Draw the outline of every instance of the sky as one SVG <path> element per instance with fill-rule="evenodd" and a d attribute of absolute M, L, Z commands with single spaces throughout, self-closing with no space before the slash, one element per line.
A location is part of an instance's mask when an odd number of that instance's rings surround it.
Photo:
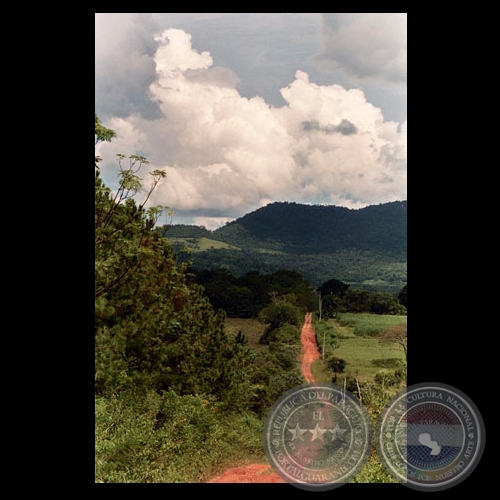
<path fill-rule="evenodd" d="M 113 141 L 96 146 L 96 155 L 102 156 L 101 173 L 105 184 L 115 189 L 119 165 L 115 154 L 142 155 L 150 162 L 138 171 L 148 189 L 152 170 L 161 169 L 167 172 L 147 203 L 168 207 L 159 223 L 202 225 L 211 230 L 275 201 L 341 206 L 353 209 L 407 199 L 407 13 L 95 13 L 95 110 L 104 125 L 117 133 Z M 139 203 L 145 191 L 135 196 Z"/>

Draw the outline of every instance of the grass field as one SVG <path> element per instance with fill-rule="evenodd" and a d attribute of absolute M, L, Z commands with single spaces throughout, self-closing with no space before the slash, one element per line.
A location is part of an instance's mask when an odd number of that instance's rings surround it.
<path fill-rule="evenodd" d="M 239 248 L 220 241 L 215 240 L 204 237 L 198 238 L 196 250 L 203 251 L 211 249 L 230 249 L 239 250 Z"/>
<path fill-rule="evenodd" d="M 226 330 L 228 334 L 236 336 L 240 330 L 246 338 L 248 342 L 248 347 L 254 350 L 261 351 L 267 351 L 268 347 L 259 343 L 259 340 L 264 332 L 266 325 L 256 319 L 236 318 L 226 318 Z"/>
<path fill-rule="evenodd" d="M 398 360 L 404 360 L 403 350 L 396 344 L 389 344 L 380 342 L 377 335 L 388 327 L 395 326 L 407 322 L 407 316 L 401 316 L 346 313 L 339 315 L 339 318 L 320 321 L 316 320 L 314 325 L 316 330 L 319 346 L 323 345 L 323 335 L 325 336 L 326 356 L 330 355 L 343 359 L 347 362 L 344 372 L 339 377 L 351 377 L 356 378 L 361 382 L 373 382 L 376 374 L 382 371 L 393 371 L 397 368 Z M 313 366 L 313 373 L 318 381 L 331 381 L 331 374 L 320 357 Z M 336 348 L 330 347 L 336 343 Z"/>
<path fill-rule="evenodd" d="M 173 237 L 168 239 L 172 244 L 181 248 L 185 248 L 186 247 L 190 249 L 194 252 L 199 252 L 208 250 L 213 249 L 225 249 L 240 250 L 240 248 L 233 246 L 223 242 L 211 239 L 205 237 L 195 238 L 181 238 Z"/>
<path fill-rule="evenodd" d="M 345 328 L 349 332 L 355 335 L 363 336 L 366 335 L 377 335 L 384 329 L 389 327 L 407 323 L 407 316 L 389 315 L 383 315 L 364 313 L 341 313 L 336 321 L 338 325 Z"/>
<path fill-rule="evenodd" d="M 355 337 L 341 340 L 339 348 L 335 352 L 336 356 L 346 360 L 347 364 L 343 375 L 355 377 L 360 381 L 373 381 L 376 374 L 383 370 L 392 369 L 393 370 L 397 368 L 396 361 L 404 358 L 402 350 L 394 346 L 380 343 L 376 338 L 359 338 Z"/>

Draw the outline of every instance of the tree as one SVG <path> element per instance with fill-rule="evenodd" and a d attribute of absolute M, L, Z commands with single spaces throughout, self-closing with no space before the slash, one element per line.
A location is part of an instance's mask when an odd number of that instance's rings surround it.
<path fill-rule="evenodd" d="M 322 284 L 317 290 L 321 293 L 322 297 L 327 297 L 325 296 L 332 295 L 337 296 L 341 298 L 345 295 L 350 286 L 350 285 L 344 283 L 336 279 L 330 279 Z"/>
<path fill-rule="evenodd" d="M 370 305 L 370 312 L 377 314 L 398 315 L 404 315 L 406 312 L 406 310 L 400 303 L 394 295 L 388 292 L 373 292 Z"/>
<path fill-rule="evenodd" d="M 223 291 L 220 298 L 224 309 L 229 317 L 248 318 L 252 317 L 254 315 L 253 300 L 253 293 L 249 288 L 241 286 L 233 285 Z"/>
<path fill-rule="evenodd" d="M 305 281 L 301 274 L 294 270 L 286 269 L 280 269 L 270 274 L 268 277 L 272 290 L 281 295 L 292 294 L 295 296 L 295 304 L 305 310 L 308 309 L 312 309 L 314 302 L 314 294 L 309 283 Z"/>
<path fill-rule="evenodd" d="M 333 384 L 337 382 L 337 374 L 340 373 L 340 374 L 344 372 L 347 362 L 342 358 L 333 357 L 328 360 L 327 365 L 334 373 L 332 380 Z"/>
<path fill-rule="evenodd" d="M 338 295 L 330 294 L 324 297 L 321 297 L 322 315 L 323 318 L 333 318 L 336 316 L 337 312 L 341 311 L 343 307 L 343 303 L 341 298 Z"/>
<path fill-rule="evenodd" d="M 101 179 L 98 167 L 95 172 L 95 244 L 96 264 L 95 275 L 96 281 L 95 298 L 99 297 L 130 276 L 145 263 L 146 259 L 150 258 L 152 240 L 158 240 L 158 233 L 151 233 L 164 208 L 160 206 L 152 207 L 147 210 L 143 208 L 159 181 L 166 175 L 164 171 L 154 170 L 151 174 L 153 178 L 152 183 L 142 203 L 137 207 L 134 198 L 141 188 L 141 181 L 137 174 L 143 165 L 148 163 L 145 158 L 134 155 L 130 155 L 128 167 L 123 166 L 124 155 L 119 155 L 119 186 L 115 193 L 105 186 Z"/>
<path fill-rule="evenodd" d="M 407 356 L 407 323 L 402 323 L 402 324 L 390 327 L 387 328 L 380 333 L 379 338 L 380 342 L 389 343 L 394 343 L 401 347 L 404 353 L 405 359 Z"/>
<path fill-rule="evenodd" d="M 300 310 L 295 304 L 293 293 L 285 296 L 275 296 L 272 303 L 260 311 L 259 316 L 260 321 L 268 325 L 265 331 L 259 341 L 262 344 L 269 344 L 269 342 L 273 340 L 275 334 L 279 328 L 287 324 L 297 326 L 302 325 L 302 315 Z"/>
<path fill-rule="evenodd" d="M 260 273 L 259 271 L 254 270 L 246 273 L 237 279 L 237 283 L 241 286 L 249 288 L 252 292 L 252 312 L 251 317 L 257 317 L 259 312 L 271 302 L 271 295 L 273 288 L 273 283 L 269 276 Z"/>
<path fill-rule="evenodd" d="M 334 317 L 338 311 L 342 309 L 342 299 L 348 291 L 350 285 L 344 283 L 336 279 L 330 279 L 322 284 L 317 290 L 321 297 L 322 316 L 326 318 L 330 318 Z"/>
<path fill-rule="evenodd" d="M 160 392 L 171 388 L 180 394 L 212 394 L 223 400 L 236 397 L 243 382 L 241 376 L 249 362 L 240 339 L 228 338 L 225 331 L 225 312 L 214 310 L 198 284 L 187 282 L 187 264 L 178 265 L 172 248 L 154 226 L 163 207 L 143 208 L 164 173 L 155 169 L 151 173 L 154 180 L 138 206 L 134 197 L 141 192 L 142 184 L 137 172 L 148 162 L 144 157 L 130 155 L 127 167 L 124 155 L 118 155 L 120 168 L 118 189 L 114 192 L 104 185 L 99 170 L 100 158 L 96 156 L 95 169 L 95 386 L 97 394 L 115 393 L 130 389 L 152 389 Z M 96 114 L 95 141 L 111 140 L 115 133 L 103 127 Z"/>
<path fill-rule="evenodd" d="M 342 302 L 344 307 L 346 311 L 353 312 L 366 312 L 370 311 L 371 299 L 372 294 L 368 290 L 354 289 L 349 289 L 346 293 L 344 297 Z"/>
<path fill-rule="evenodd" d="M 95 146 L 100 142 L 110 142 L 113 137 L 117 134 L 112 130 L 104 127 L 96 112 L 95 115 Z M 95 168 L 99 168 L 98 164 L 102 159 L 96 155 L 95 158 Z"/>

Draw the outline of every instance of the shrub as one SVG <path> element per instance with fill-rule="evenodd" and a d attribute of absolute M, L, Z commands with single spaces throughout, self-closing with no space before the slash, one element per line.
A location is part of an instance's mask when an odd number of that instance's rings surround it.
<path fill-rule="evenodd" d="M 193 395 L 179 396 L 173 390 L 160 395 L 153 392 L 145 394 L 123 393 L 117 396 L 107 397 L 97 396 L 95 400 L 95 482 L 149 483 L 166 482 L 201 482 L 239 457 L 262 456 L 261 421 L 250 414 L 222 412 L 220 405 L 213 398 Z"/>

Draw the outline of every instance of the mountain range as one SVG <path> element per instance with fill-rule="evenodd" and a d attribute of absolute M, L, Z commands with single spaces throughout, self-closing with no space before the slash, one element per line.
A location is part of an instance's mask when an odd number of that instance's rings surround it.
<path fill-rule="evenodd" d="M 397 293 L 407 282 L 407 201 L 403 200 L 353 209 L 329 205 L 309 205 L 290 202 L 277 202 L 258 209 L 212 231 L 201 226 L 183 225 L 164 226 L 159 230 L 171 243 L 180 261 L 188 260 L 195 269 L 224 269 L 236 276 L 255 270 L 265 273 L 271 273 L 279 269 L 292 269 L 298 272 L 313 286 L 318 287 L 332 278 L 345 282 L 353 288 L 360 288 Z"/>

